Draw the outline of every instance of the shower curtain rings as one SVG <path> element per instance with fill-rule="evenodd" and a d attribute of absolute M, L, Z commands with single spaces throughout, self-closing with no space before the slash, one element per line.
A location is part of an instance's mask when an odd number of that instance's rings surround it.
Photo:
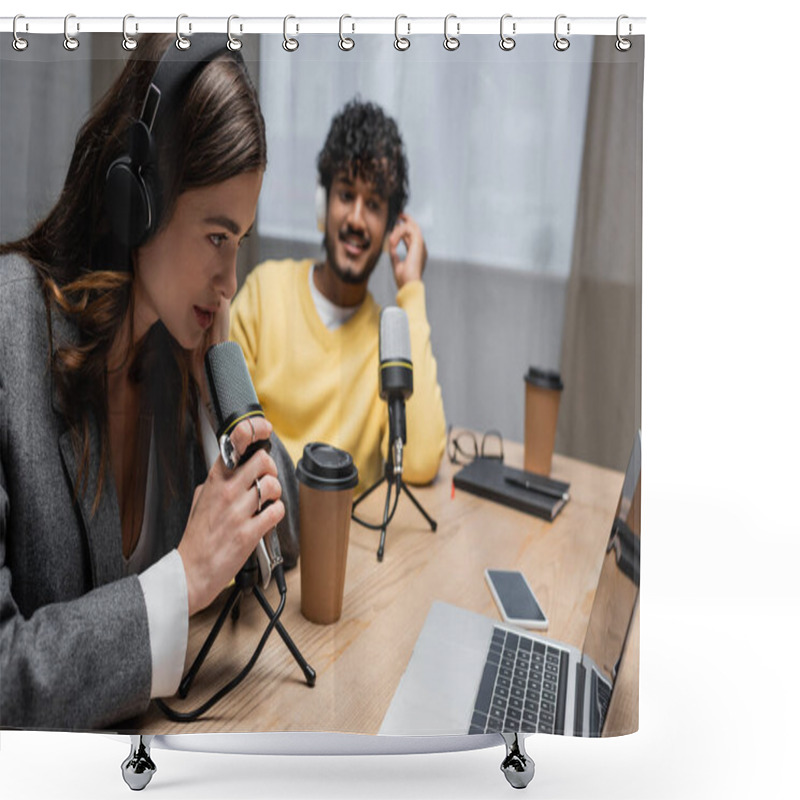
<path fill-rule="evenodd" d="M 64 38 L 63 47 L 70 52 L 76 50 L 79 46 L 79 41 L 75 38 L 69 35 L 68 28 L 69 20 L 75 18 L 76 14 L 69 14 L 65 16 L 64 25 Z M 75 29 L 79 30 L 79 24 Z"/>
<path fill-rule="evenodd" d="M 621 52 L 626 52 L 631 49 L 632 44 L 631 40 L 621 36 L 621 21 L 624 19 L 628 19 L 628 15 L 621 15 L 617 18 L 616 31 L 617 40 L 615 44 L 616 49 Z M 631 26 L 629 22 L 628 29 L 629 36 L 631 32 Z"/>
<path fill-rule="evenodd" d="M 130 14 L 124 15 L 122 26 L 122 33 L 123 37 L 121 45 L 127 51 L 133 51 L 137 46 L 138 42 L 127 33 L 127 23 L 129 19 L 135 19 L 134 15 Z"/>
<path fill-rule="evenodd" d="M 504 24 L 506 19 L 512 18 L 512 14 L 504 14 L 500 20 L 500 40 L 499 45 L 501 49 L 507 52 L 514 49 L 516 42 L 514 38 L 505 34 L 504 31 Z M 512 22 L 512 33 L 516 34 L 516 24 Z"/>
<path fill-rule="evenodd" d="M 295 38 L 288 37 L 288 24 L 289 20 L 297 19 L 292 15 L 288 15 L 284 18 L 283 33 L 284 40 L 282 44 L 283 49 L 288 52 L 293 52 L 297 50 L 299 46 L 299 41 Z"/>
<path fill-rule="evenodd" d="M 345 19 L 352 19 L 351 15 L 345 14 L 340 17 L 339 24 L 339 40 L 338 45 L 341 50 L 345 51 L 349 51 L 353 49 L 355 45 L 354 39 L 344 36 L 343 29 L 343 24 Z M 355 27 L 352 23 L 352 31 L 354 31 Z"/>
<path fill-rule="evenodd" d="M 19 14 L 14 17 L 12 30 L 13 34 L 13 42 L 12 44 L 15 50 L 19 52 L 24 51 L 28 46 L 28 41 L 25 39 L 20 37 L 17 31 L 17 24 L 19 19 L 25 19 L 24 15 Z"/>
<path fill-rule="evenodd" d="M 239 17 L 235 15 L 231 15 L 228 19 L 227 26 L 227 33 L 228 37 L 227 48 L 232 52 L 240 50 L 243 44 L 241 40 L 234 37 L 231 31 L 231 24 L 233 20 L 239 19 Z M 240 33 L 241 31 L 241 25 L 240 27 Z"/>
<path fill-rule="evenodd" d="M 188 18 L 188 14 L 179 14 L 176 20 L 176 40 L 175 44 L 176 48 L 182 51 L 187 50 L 191 44 L 190 40 L 181 34 L 180 25 L 182 19 Z M 190 29 L 191 31 L 191 24 Z"/>
<path fill-rule="evenodd" d="M 457 19 L 456 14 L 449 14 L 445 17 L 444 26 L 444 39 L 443 44 L 444 48 L 451 52 L 457 50 L 460 45 L 460 40 L 457 38 L 460 32 L 460 22 L 456 22 L 456 36 L 450 36 L 448 32 L 448 24 L 450 19 Z"/>
<path fill-rule="evenodd" d="M 570 41 L 565 37 L 560 36 L 558 29 L 559 20 L 568 18 L 563 13 L 556 16 L 554 24 L 554 36 L 555 34 L 554 48 L 561 52 L 566 51 L 570 45 Z M 568 21 L 567 26 L 567 37 L 570 33 L 570 24 Z"/>
<path fill-rule="evenodd" d="M 395 19 L 395 38 L 394 47 L 399 51 L 406 51 L 411 45 L 410 39 L 404 37 L 400 37 L 399 32 L 399 21 L 402 19 L 407 19 L 406 15 L 400 14 Z M 410 34 L 410 24 L 407 22 L 408 33 Z"/>

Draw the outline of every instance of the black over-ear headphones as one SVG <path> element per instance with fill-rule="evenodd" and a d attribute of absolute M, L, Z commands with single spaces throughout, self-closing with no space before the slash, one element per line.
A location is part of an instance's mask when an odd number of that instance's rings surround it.
<path fill-rule="evenodd" d="M 139 118 L 129 130 L 127 151 L 110 165 L 106 173 L 104 195 L 105 207 L 113 235 L 118 243 L 129 250 L 141 245 L 157 230 L 160 219 L 161 188 L 158 180 L 156 134 L 165 116 L 173 116 L 184 96 L 193 76 L 218 55 L 228 53 L 243 63 L 241 55 L 238 51 L 229 51 L 219 37 L 212 34 L 196 34 L 191 37 L 191 46 L 185 50 L 170 46 L 161 58 L 147 91 Z"/>

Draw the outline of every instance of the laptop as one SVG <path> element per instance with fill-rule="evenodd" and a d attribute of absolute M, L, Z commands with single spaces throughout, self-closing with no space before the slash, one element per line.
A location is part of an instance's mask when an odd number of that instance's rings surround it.
<path fill-rule="evenodd" d="M 641 433 L 637 432 L 609 537 L 582 650 L 442 602 L 433 604 L 379 731 L 383 735 L 436 735 L 504 732 L 549 733 L 579 736 L 601 736 L 639 593 Z"/>

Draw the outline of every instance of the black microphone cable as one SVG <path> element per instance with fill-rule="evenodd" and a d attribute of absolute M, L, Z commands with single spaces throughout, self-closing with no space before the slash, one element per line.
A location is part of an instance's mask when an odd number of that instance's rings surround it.
<path fill-rule="evenodd" d="M 351 513 L 351 519 L 355 521 L 367 529 L 379 531 L 385 529 L 392 520 L 398 505 L 399 499 L 401 492 L 401 476 L 397 475 L 394 483 L 396 495 L 391 512 L 386 520 L 381 524 L 372 524 L 365 521 L 356 516 L 355 513 Z M 388 491 L 391 492 L 392 483 L 390 481 Z M 387 507 L 388 505 L 388 497 L 387 499 Z"/>
<path fill-rule="evenodd" d="M 285 606 L 287 591 L 282 564 L 277 564 L 273 571 L 280 595 L 279 604 L 254 652 L 252 657 L 239 674 L 207 701 L 195 710 L 187 712 L 180 712 L 170 707 L 162 699 L 156 699 L 154 704 L 171 720 L 177 722 L 190 722 L 195 721 L 243 681 L 250 672 L 258 659 L 272 631 L 279 620 Z"/>

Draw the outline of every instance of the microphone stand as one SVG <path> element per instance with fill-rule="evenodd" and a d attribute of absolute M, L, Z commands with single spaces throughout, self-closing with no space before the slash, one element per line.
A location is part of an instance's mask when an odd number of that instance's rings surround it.
<path fill-rule="evenodd" d="M 179 685 L 178 693 L 181 698 L 186 697 L 196 675 L 202 665 L 229 615 L 234 622 L 239 617 L 239 606 L 243 594 L 249 592 L 253 594 L 271 622 L 276 621 L 276 614 L 258 584 L 259 569 L 255 553 L 250 556 L 242 569 L 237 573 L 234 585 L 210 633 L 191 666 Z M 306 661 L 279 619 L 274 625 L 288 649 L 303 672 L 308 686 L 313 688 L 316 678 L 316 672 Z"/>
<path fill-rule="evenodd" d="M 269 619 L 269 623 L 250 660 L 237 676 L 200 707 L 190 712 L 180 712 L 170 707 L 162 699 L 156 699 L 155 703 L 169 719 L 178 722 L 190 722 L 196 720 L 220 699 L 241 683 L 255 664 L 273 628 L 277 629 L 281 637 L 303 672 L 308 686 L 314 687 L 317 673 L 306 661 L 279 620 L 285 606 L 286 596 L 286 585 L 276 532 L 273 528 L 270 541 L 274 540 L 271 560 L 266 552 L 267 562 L 274 564 L 272 571 L 281 596 L 277 610 L 273 610 L 258 584 L 259 570 L 259 560 L 255 551 L 236 575 L 234 585 L 211 631 L 187 673 L 179 684 L 178 695 L 185 698 L 198 672 L 229 615 L 235 621 L 239 615 L 239 607 L 242 595 L 251 591 Z M 258 545 L 266 551 L 262 540 Z"/>
<path fill-rule="evenodd" d="M 428 523 L 432 532 L 436 532 L 437 524 L 424 509 L 408 487 L 402 477 L 402 439 L 397 439 L 394 444 L 394 461 L 387 459 L 384 466 L 384 475 L 361 495 L 353 504 L 351 518 L 356 522 L 369 529 L 382 531 L 376 558 L 379 562 L 383 561 L 387 528 L 393 517 L 398 503 L 401 491 L 406 494 Z M 388 484 L 382 525 L 372 525 L 356 517 L 355 512 L 356 507 L 384 482 Z M 389 513 L 392 485 L 396 485 L 396 494 L 394 508 Z"/>

